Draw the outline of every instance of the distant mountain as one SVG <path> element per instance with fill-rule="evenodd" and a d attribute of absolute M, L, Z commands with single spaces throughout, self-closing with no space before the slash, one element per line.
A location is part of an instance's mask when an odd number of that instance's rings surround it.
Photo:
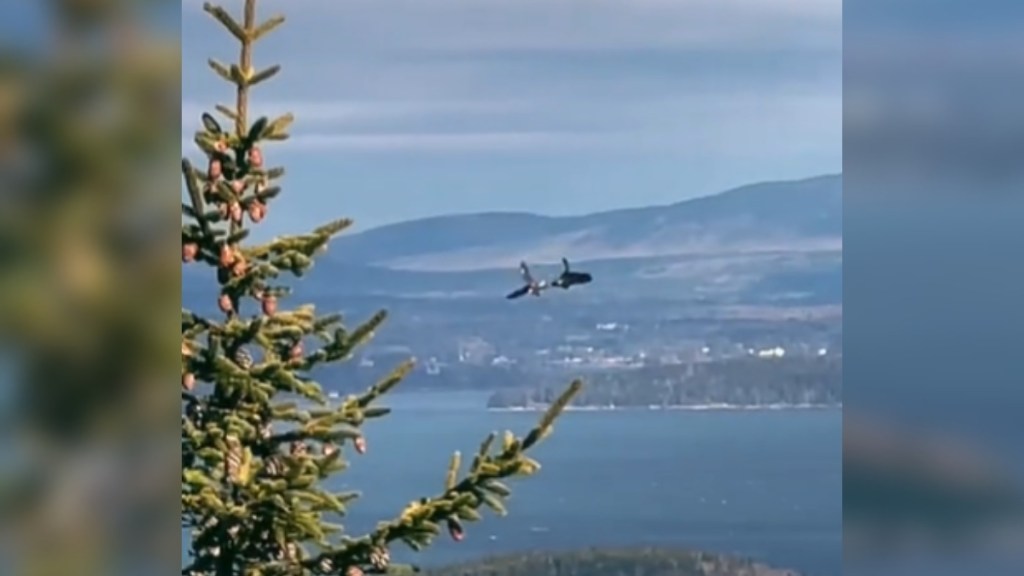
<path fill-rule="evenodd" d="M 835 305 L 842 301 L 842 175 L 833 175 L 797 181 L 757 184 L 666 206 L 626 209 L 572 217 L 552 217 L 518 213 L 449 215 L 395 224 L 335 238 L 327 254 L 316 260 L 314 271 L 297 286 L 297 294 L 324 302 L 324 298 L 383 297 L 500 297 L 519 284 L 518 261 L 528 260 L 538 279 L 557 275 L 563 254 L 596 278 L 595 283 L 571 292 L 571 302 L 641 299 L 664 299 L 754 304 Z M 186 265 L 183 270 L 183 296 L 186 302 L 214 303 L 212 271 Z M 556 290 L 555 298 L 569 297 Z M 201 274 L 202 282 L 190 281 Z"/>
<path fill-rule="evenodd" d="M 755 184 L 670 205 L 616 210 L 580 216 L 554 217 L 523 213 L 488 213 L 440 216 L 388 225 L 337 239 L 332 250 L 341 263 L 420 271 L 462 271 L 513 267 L 521 260 L 542 263 L 556 263 L 564 255 L 578 262 L 586 261 L 671 256 L 713 256 L 775 252 L 813 252 L 842 250 L 842 175 L 829 175 L 801 180 Z"/>

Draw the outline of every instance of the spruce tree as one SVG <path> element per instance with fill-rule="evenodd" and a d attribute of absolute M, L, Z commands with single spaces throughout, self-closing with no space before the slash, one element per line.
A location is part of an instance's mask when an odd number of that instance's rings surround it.
<path fill-rule="evenodd" d="M 410 568 L 389 564 L 389 547 L 399 541 L 419 551 L 445 530 L 455 541 L 464 538 L 463 522 L 477 521 L 484 506 L 502 516 L 509 491 L 502 479 L 534 474 L 540 467 L 526 453 L 550 432 L 554 421 L 581 386 L 574 381 L 542 417 L 538 426 L 521 438 L 507 431 L 499 442 L 493 433 L 480 446 L 469 467 L 462 467 L 458 451 L 454 453 L 440 494 L 415 501 L 367 535 L 348 535 L 337 522 L 359 494 L 331 491 L 329 479 L 346 469 L 349 450 L 358 456 L 368 450 L 361 424 L 390 412 L 376 402 L 393 389 L 413 367 L 408 361 L 363 393 L 332 402 L 310 374 L 316 366 L 345 360 L 380 328 L 387 315 L 383 310 L 356 327 L 348 328 L 338 314 L 319 315 L 311 303 L 289 309 L 279 303 L 291 293 L 279 279 L 284 274 L 301 278 L 333 237 L 351 225 L 350 219 L 338 219 L 302 235 L 279 237 L 262 244 L 246 243 L 252 227 L 259 224 L 282 190 L 276 183 L 285 171 L 268 163 L 261 146 L 286 139 L 293 116 L 250 119 L 250 89 L 276 76 L 281 66 L 254 68 L 253 45 L 285 21 L 280 15 L 257 24 L 254 0 L 245 0 L 241 22 L 220 7 L 204 3 L 204 9 L 240 43 L 239 62 L 229 65 L 209 59 L 211 69 L 235 88 L 235 104 L 214 107 L 230 128 L 226 128 L 212 113 L 204 113 L 195 141 L 207 160 L 202 168 L 181 160 L 187 198 L 182 204 L 182 262 L 191 265 L 205 264 L 216 270 L 221 318 L 209 318 L 182 308 L 182 524 L 191 531 L 190 553 L 182 574 L 220 576 L 283 576 L 325 574 L 399 573 Z"/>

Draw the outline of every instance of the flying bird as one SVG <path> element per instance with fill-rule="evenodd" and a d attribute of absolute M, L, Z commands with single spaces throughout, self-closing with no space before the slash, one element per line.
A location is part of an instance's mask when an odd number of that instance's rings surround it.
<path fill-rule="evenodd" d="M 584 272 L 571 271 L 569 263 L 567 259 L 562 257 L 563 271 L 561 275 L 550 283 L 554 287 L 559 287 L 563 289 L 568 289 L 572 286 L 586 284 L 591 282 L 593 278 L 591 274 Z"/>
<path fill-rule="evenodd" d="M 535 296 L 540 296 L 541 291 L 549 287 L 548 282 L 543 280 L 537 282 L 533 277 L 526 262 L 520 262 L 520 273 L 525 283 L 522 287 L 510 293 L 505 297 L 508 299 L 516 299 L 528 294 Z"/>

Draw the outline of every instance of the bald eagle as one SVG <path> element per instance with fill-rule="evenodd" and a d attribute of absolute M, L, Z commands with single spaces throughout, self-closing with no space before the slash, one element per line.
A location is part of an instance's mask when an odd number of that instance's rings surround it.
<path fill-rule="evenodd" d="M 516 299 L 528 294 L 535 296 L 540 296 L 541 291 L 549 287 L 548 282 L 542 280 L 537 282 L 533 277 L 526 262 L 520 262 L 520 273 L 525 283 L 523 286 L 510 293 L 505 297 L 508 299 Z"/>
<path fill-rule="evenodd" d="M 569 263 L 567 259 L 562 257 L 563 271 L 561 275 L 550 283 L 554 287 L 559 287 L 564 289 L 568 289 L 572 286 L 590 283 L 593 279 L 591 273 L 571 271 Z"/>

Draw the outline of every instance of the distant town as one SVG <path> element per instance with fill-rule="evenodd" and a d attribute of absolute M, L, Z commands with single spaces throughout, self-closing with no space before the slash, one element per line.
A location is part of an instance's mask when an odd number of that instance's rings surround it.
<path fill-rule="evenodd" d="M 575 376 L 585 378 L 588 392 L 578 397 L 578 406 L 654 407 L 719 405 L 756 406 L 783 405 L 816 407 L 841 403 L 841 313 L 803 310 L 789 317 L 765 319 L 760 311 L 724 314 L 701 309 L 699 314 L 665 314 L 675 307 L 632 302 L 621 308 L 628 321 L 593 318 L 608 313 L 604 306 L 568 306 L 555 311 L 561 318 L 545 314 L 511 313 L 508 308 L 482 316 L 470 310 L 463 314 L 440 310 L 422 302 L 415 305 L 418 314 L 403 313 L 351 362 L 320 378 L 326 385 L 342 394 L 365 387 L 406 359 L 416 359 L 416 369 L 402 385 L 405 390 L 431 391 L 476 390 L 491 392 L 490 408 L 542 408 L 548 398 Z M 415 304 L 407 301 L 399 305 L 409 307 Z"/>

